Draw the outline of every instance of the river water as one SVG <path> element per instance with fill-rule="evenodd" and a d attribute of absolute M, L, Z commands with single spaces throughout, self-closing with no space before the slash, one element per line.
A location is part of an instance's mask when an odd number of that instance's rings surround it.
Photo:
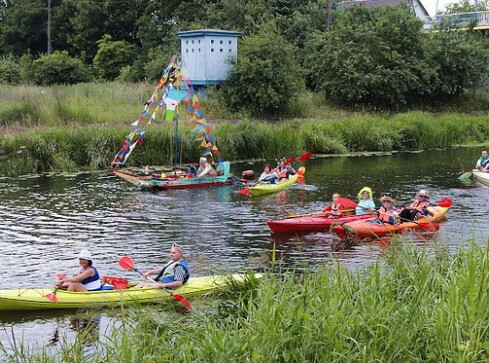
<path fill-rule="evenodd" d="M 51 286 L 56 272 L 71 274 L 78 272 L 76 256 L 81 248 L 90 248 L 99 271 L 104 275 L 120 275 L 137 278 L 118 267 L 117 262 L 121 255 L 130 255 L 141 269 L 158 266 L 166 259 L 169 248 L 174 241 L 183 245 L 194 275 L 204 275 L 221 271 L 236 272 L 251 268 L 259 270 L 269 265 L 274 245 L 278 261 L 286 267 L 298 268 L 336 261 L 353 267 L 372 262 L 379 254 L 379 244 L 375 242 L 336 252 L 332 247 L 335 238 L 326 232 L 294 236 L 272 236 L 264 221 L 282 217 L 288 213 L 306 213 L 321 210 L 335 191 L 353 199 L 363 185 L 372 187 L 376 201 L 384 194 L 394 197 L 400 205 L 408 204 L 418 189 L 429 189 L 434 201 L 448 197 L 453 199 L 454 204 L 437 234 L 415 233 L 406 237 L 429 248 L 435 239 L 452 251 L 471 238 L 482 244 L 489 235 L 487 219 L 489 208 L 489 188 L 478 185 L 465 186 L 456 179 L 463 165 L 470 170 L 480 152 L 480 148 L 462 148 L 445 151 L 431 151 L 419 153 L 396 153 L 392 155 L 345 157 L 308 160 L 305 164 L 307 170 L 305 183 L 278 194 L 248 199 L 236 193 L 239 187 L 231 186 L 203 189 L 152 192 L 140 190 L 107 172 L 37 175 L 0 179 L 0 252 L 3 268 L 0 289 L 18 287 Z M 36 347 L 56 346 L 59 338 L 73 340 L 86 318 L 79 319 L 79 313 L 34 313 L 0 313 L 3 328 L 0 332 L 0 342 L 8 348 L 14 339 Z M 104 313 L 97 315 L 96 334 L 102 335 L 113 319 Z M 232 165 L 237 176 L 244 169 L 260 170 L 264 163 Z"/>

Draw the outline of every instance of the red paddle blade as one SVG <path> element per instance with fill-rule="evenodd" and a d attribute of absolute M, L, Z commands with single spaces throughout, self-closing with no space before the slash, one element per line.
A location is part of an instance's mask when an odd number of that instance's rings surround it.
<path fill-rule="evenodd" d="M 425 223 L 418 223 L 420 227 L 424 230 L 428 232 L 437 232 L 440 228 L 439 224 Z"/>
<path fill-rule="evenodd" d="M 119 265 L 122 269 L 129 270 L 133 270 L 134 268 L 134 263 L 130 257 L 128 256 L 122 256 L 119 261 Z"/>
<path fill-rule="evenodd" d="M 452 207 L 453 204 L 452 199 L 448 198 L 444 198 L 446 199 L 443 199 L 437 203 L 437 206 L 448 208 Z"/>
<path fill-rule="evenodd" d="M 239 194 L 244 195 L 249 195 L 250 193 L 250 192 L 249 188 L 244 188 L 239 191 L 238 192 Z"/>
<path fill-rule="evenodd" d="M 58 273 L 57 272 L 56 277 L 61 280 L 62 279 L 66 278 L 66 276 L 62 274 Z"/>
<path fill-rule="evenodd" d="M 298 160 L 300 162 L 304 161 L 308 159 L 312 156 L 312 152 L 307 152 L 303 154 Z"/>
<path fill-rule="evenodd" d="M 287 165 L 293 162 L 296 158 L 296 156 L 293 156 L 288 159 L 284 161 L 283 165 Z"/>
<path fill-rule="evenodd" d="M 354 201 L 348 198 L 343 197 L 339 197 L 337 202 L 345 207 L 349 207 L 354 208 L 358 205 Z"/>
<path fill-rule="evenodd" d="M 172 296 L 184 306 L 189 310 L 192 310 L 192 306 L 191 306 L 190 302 L 181 295 L 177 294 L 173 294 Z"/>
<path fill-rule="evenodd" d="M 57 303 L 58 301 L 58 300 L 55 293 L 54 292 L 46 295 L 45 296 L 45 297 L 54 303 Z"/>

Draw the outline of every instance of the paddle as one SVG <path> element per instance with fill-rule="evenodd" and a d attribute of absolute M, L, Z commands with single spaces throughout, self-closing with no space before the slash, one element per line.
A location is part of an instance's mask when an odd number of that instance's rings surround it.
<path fill-rule="evenodd" d="M 132 270 L 137 272 L 144 277 L 142 272 L 135 267 L 134 264 L 133 260 L 128 256 L 124 256 L 120 258 L 119 262 L 119 266 L 125 270 Z M 165 289 L 162 289 L 166 292 L 172 297 L 174 298 L 189 310 L 192 310 L 192 307 L 190 303 L 187 299 L 181 295 L 172 293 L 172 292 Z M 154 283 L 158 283 L 155 280 L 149 277 L 145 277 Z"/>
<path fill-rule="evenodd" d="M 56 286 L 53 291 L 53 292 L 48 294 L 44 296 L 46 298 L 54 303 L 57 303 L 58 301 L 57 297 L 56 296 L 57 291 L 59 287 L 57 286 Z M 60 280 L 66 277 L 66 276 L 59 273 L 58 274 L 57 272 L 56 277 Z"/>
<path fill-rule="evenodd" d="M 293 156 L 286 160 L 283 164 L 283 165 L 287 165 L 294 162 L 302 162 L 308 159 L 313 155 L 312 152 L 307 152 L 300 156 L 298 160 L 294 160 L 297 158 L 294 156 Z M 251 193 L 250 192 L 249 188 L 243 188 L 237 192 L 240 194 L 243 195 L 248 195 Z M 274 171 L 276 169 L 275 167 Z"/>
<path fill-rule="evenodd" d="M 453 203 L 452 199 L 448 198 L 445 198 L 441 200 L 435 205 L 446 208 L 451 208 L 453 204 Z"/>

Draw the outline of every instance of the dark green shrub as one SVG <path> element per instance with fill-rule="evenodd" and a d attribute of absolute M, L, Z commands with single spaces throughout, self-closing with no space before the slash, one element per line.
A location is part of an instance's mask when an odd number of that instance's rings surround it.
<path fill-rule="evenodd" d="M 65 52 L 55 52 L 50 55 L 44 55 L 32 62 L 32 79 L 34 83 L 41 85 L 64 84 L 72 84 L 89 81 L 89 74 L 86 67 L 81 60 L 71 57 Z"/>

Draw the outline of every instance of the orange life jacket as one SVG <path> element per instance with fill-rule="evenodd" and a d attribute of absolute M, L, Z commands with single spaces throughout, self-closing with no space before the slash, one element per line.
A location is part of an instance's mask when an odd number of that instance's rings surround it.
<path fill-rule="evenodd" d="M 396 208 L 392 207 L 388 209 L 383 205 L 382 204 L 377 213 L 377 219 L 385 223 L 391 224 L 395 224 L 395 219 L 394 217 L 396 213 Z"/>

